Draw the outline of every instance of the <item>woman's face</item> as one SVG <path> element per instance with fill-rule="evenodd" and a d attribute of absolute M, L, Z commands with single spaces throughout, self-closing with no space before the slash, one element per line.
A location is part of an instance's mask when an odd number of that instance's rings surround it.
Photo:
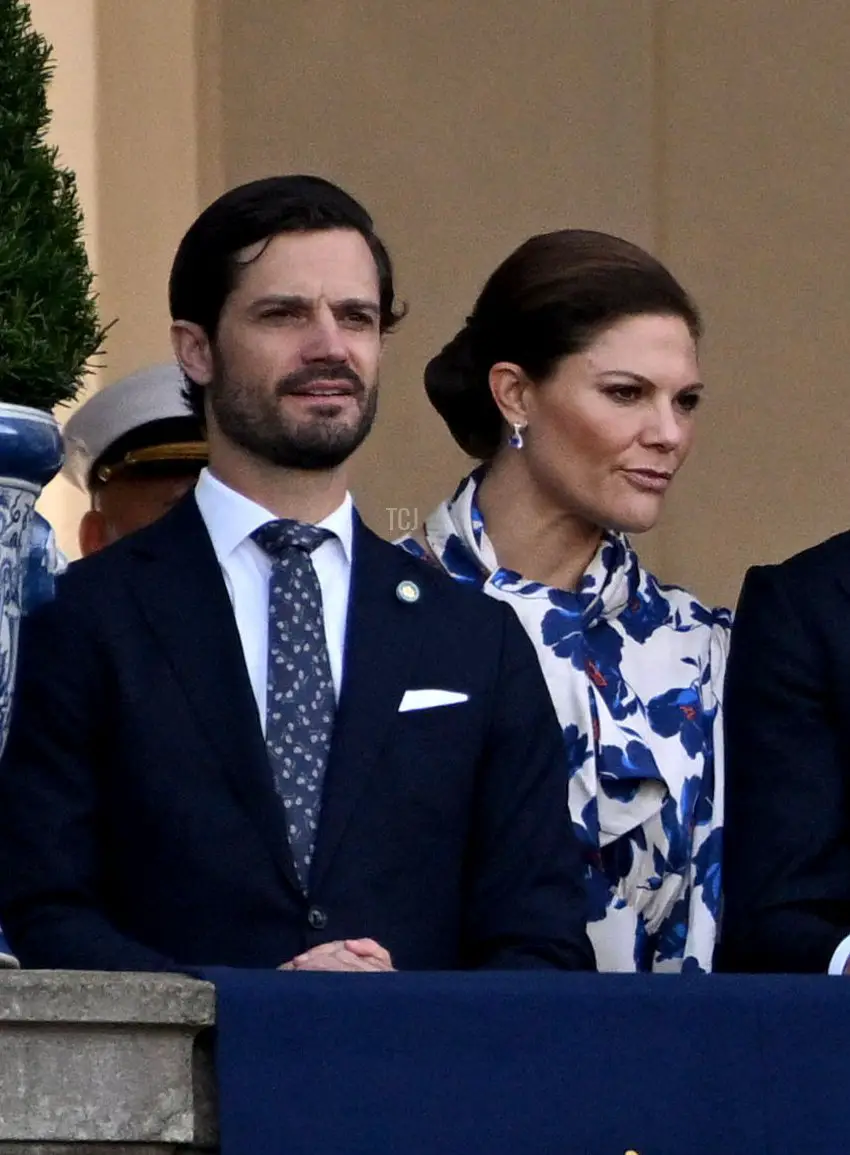
<path fill-rule="evenodd" d="M 600 334 L 584 352 L 564 358 L 547 381 L 523 389 L 527 425 L 522 452 L 533 479 L 555 504 L 592 524 L 626 532 L 644 532 L 656 523 L 667 488 L 690 451 L 701 390 L 695 342 L 682 318 L 663 315 L 640 315 L 622 319 Z"/>

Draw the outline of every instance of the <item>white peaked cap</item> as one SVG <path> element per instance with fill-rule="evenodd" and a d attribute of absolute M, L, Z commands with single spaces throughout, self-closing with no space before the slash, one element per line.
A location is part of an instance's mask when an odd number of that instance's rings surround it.
<path fill-rule="evenodd" d="M 160 364 L 139 370 L 98 391 L 73 413 L 64 426 L 65 458 L 62 473 L 83 492 L 89 490 L 93 466 L 121 439 L 143 427 L 151 426 L 150 445 L 158 445 L 163 439 L 156 437 L 156 423 L 185 419 L 187 424 L 186 437 L 199 444 L 203 434 L 183 395 L 185 380 L 177 364 Z M 167 455 L 176 458 L 201 456 L 197 451 L 193 453 Z"/>

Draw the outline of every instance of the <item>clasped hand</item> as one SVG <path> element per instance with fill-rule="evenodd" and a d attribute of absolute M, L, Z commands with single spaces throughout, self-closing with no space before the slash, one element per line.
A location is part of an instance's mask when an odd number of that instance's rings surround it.
<path fill-rule="evenodd" d="M 277 969 L 288 971 L 365 972 L 386 972 L 395 970 L 389 952 L 372 939 L 358 939 L 327 942 L 312 948 L 282 965 Z"/>

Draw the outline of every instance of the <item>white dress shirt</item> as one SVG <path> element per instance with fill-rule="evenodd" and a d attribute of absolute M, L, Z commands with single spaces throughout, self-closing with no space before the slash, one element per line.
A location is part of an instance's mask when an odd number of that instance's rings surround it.
<path fill-rule="evenodd" d="M 268 605 L 271 558 L 250 537 L 252 532 L 270 520 L 277 520 L 276 515 L 226 485 L 205 468 L 201 471 L 195 490 L 196 501 L 208 531 L 227 586 L 262 727 L 265 734 L 268 643 Z M 318 525 L 336 535 L 315 549 L 311 555 L 321 588 L 325 633 L 335 693 L 338 701 L 342 681 L 345 635 L 350 588 L 353 530 L 353 503 L 349 493 L 343 503 Z"/>

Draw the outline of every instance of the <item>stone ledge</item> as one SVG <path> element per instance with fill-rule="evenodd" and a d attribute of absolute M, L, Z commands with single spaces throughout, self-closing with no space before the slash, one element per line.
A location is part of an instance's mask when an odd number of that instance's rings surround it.
<path fill-rule="evenodd" d="M 0 1155 L 209 1155 L 209 1151 L 201 1148 L 178 1146 L 171 1144 L 134 1144 L 92 1143 L 50 1143 L 10 1142 L 0 1144 Z"/>
<path fill-rule="evenodd" d="M 212 1149 L 218 1139 L 211 1041 L 215 1012 L 215 987 L 180 975 L 34 971 L 0 971 L 0 1155 L 171 1155 Z"/>
<path fill-rule="evenodd" d="M 0 970 L 0 1024 L 18 1022 L 39 1023 L 167 1024 L 173 1026 L 202 1027 L 212 1025 L 215 1017 L 215 991 L 213 985 L 183 975 L 70 971 Z"/>

